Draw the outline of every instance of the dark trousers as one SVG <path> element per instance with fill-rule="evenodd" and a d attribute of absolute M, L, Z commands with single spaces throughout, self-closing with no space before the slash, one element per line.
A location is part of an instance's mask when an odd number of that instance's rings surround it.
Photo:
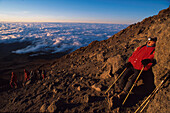
<path fill-rule="evenodd" d="M 127 69 L 124 73 L 120 79 L 119 85 L 121 89 L 122 89 L 126 92 L 128 92 L 132 86 L 138 75 L 140 71 L 141 70 L 137 70 L 132 67 L 128 68 Z"/>
<path fill-rule="evenodd" d="M 140 70 L 137 70 L 132 67 L 128 68 L 127 69 L 122 76 L 119 81 L 119 87 L 126 92 L 128 92 L 134 83 L 136 79 L 140 72 Z M 154 82 L 154 76 L 152 70 L 152 69 L 147 70 L 149 71 L 143 71 L 140 77 L 141 78 L 142 78 L 145 85 L 147 89 L 147 91 L 151 92 L 155 87 Z"/>

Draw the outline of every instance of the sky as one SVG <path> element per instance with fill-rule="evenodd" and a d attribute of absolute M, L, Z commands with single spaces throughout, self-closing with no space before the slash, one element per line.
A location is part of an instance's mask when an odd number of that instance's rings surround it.
<path fill-rule="evenodd" d="M 0 0 L 0 22 L 68 22 L 89 23 L 103 23 L 124 24 L 131 24 L 136 23 L 143 20 L 144 18 L 158 14 L 160 10 L 168 8 L 170 4 L 170 0 Z"/>

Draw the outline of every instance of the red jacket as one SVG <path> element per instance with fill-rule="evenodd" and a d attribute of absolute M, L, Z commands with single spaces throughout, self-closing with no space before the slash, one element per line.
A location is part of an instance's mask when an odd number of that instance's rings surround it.
<path fill-rule="evenodd" d="M 26 70 L 24 71 L 25 77 L 25 81 L 29 80 L 30 78 L 29 74 Z"/>
<path fill-rule="evenodd" d="M 154 59 L 154 55 L 155 51 L 154 52 L 155 47 L 146 47 L 148 46 L 140 47 L 142 46 L 139 47 L 134 51 L 132 55 L 129 59 L 128 62 L 129 62 L 133 65 L 134 69 L 141 70 L 143 66 L 144 65 L 140 62 L 144 59 L 150 59 L 152 61 Z M 146 67 L 145 65 L 144 71 L 146 71 L 151 68 L 152 64 L 153 63 L 149 63 Z"/>
<path fill-rule="evenodd" d="M 11 82 L 17 82 L 17 76 L 13 73 L 12 72 L 11 78 Z"/>

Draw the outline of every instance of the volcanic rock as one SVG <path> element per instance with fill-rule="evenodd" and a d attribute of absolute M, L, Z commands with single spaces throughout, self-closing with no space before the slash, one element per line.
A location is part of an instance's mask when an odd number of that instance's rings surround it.
<path fill-rule="evenodd" d="M 56 112 L 57 108 L 57 106 L 58 102 L 56 100 L 54 101 L 48 106 L 47 111 L 50 112 Z"/>
<path fill-rule="evenodd" d="M 46 112 L 47 107 L 46 103 L 42 105 L 40 109 L 40 112 Z"/>
<path fill-rule="evenodd" d="M 91 87 L 97 91 L 101 91 L 101 90 L 100 86 L 96 86 L 96 84 L 92 85 Z"/>

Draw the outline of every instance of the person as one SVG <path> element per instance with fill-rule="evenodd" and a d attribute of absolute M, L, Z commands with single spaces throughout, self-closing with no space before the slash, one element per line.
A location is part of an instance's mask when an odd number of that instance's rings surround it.
<path fill-rule="evenodd" d="M 41 70 L 38 69 L 36 73 L 37 75 L 37 80 L 41 79 L 42 77 L 41 76 L 41 72 L 42 74 Z"/>
<path fill-rule="evenodd" d="M 34 71 L 31 70 L 30 75 L 31 84 L 32 83 L 34 83 L 36 79 L 36 77 Z"/>
<path fill-rule="evenodd" d="M 47 76 L 45 76 L 45 72 L 46 71 L 42 70 L 42 74 L 40 75 L 42 75 L 42 79 L 43 79 Z"/>
<path fill-rule="evenodd" d="M 17 86 L 17 78 L 16 73 L 15 75 L 13 71 L 12 73 L 10 83 L 11 88 L 13 88 L 13 83 L 16 88 Z"/>
<path fill-rule="evenodd" d="M 24 73 L 25 77 L 24 81 L 26 82 L 27 81 L 30 79 L 28 72 L 24 69 Z"/>
<path fill-rule="evenodd" d="M 154 59 L 155 48 L 157 39 L 157 37 L 153 37 L 155 38 L 148 38 L 148 40 L 146 44 L 137 48 L 133 53 L 131 57 L 128 59 L 128 63 L 125 64 L 127 69 L 126 70 L 122 76 L 119 81 L 119 86 L 120 90 L 123 90 L 118 95 L 119 98 L 124 98 L 125 96 L 129 91 L 136 79 L 143 67 L 144 65 L 144 68 L 142 74 L 143 74 L 147 75 L 148 79 L 146 77 L 145 81 L 147 81 L 150 80 L 149 82 L 153 84 L 154 84 L 153 74 L 151 73 L 153 73 L 151 69 Z M 149 78 L 149 75 L 153 77 Z"/>

